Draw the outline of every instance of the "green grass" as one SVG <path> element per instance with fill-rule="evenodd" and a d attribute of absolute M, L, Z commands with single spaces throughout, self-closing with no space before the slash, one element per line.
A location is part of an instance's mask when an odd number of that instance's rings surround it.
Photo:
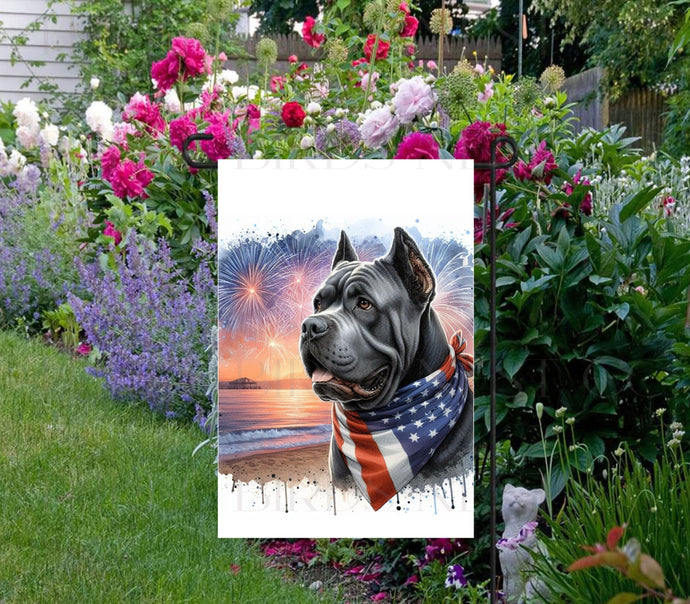
<path fill-rule="evenodd" d="M 216 536 L 216 480 L 212 467 L 213 453 L 205 449 L 192 458 L 191 453 L 203 436 L 196 427 L 163 421 L 144 409 L 113 403 L 98 381 L 84 373 L 84 364 L 42 344 L 0 332 L 0 603 L 8 602 L 260 602 L 315 602 L 318 596 L 297 585 L 285 583 L 279 572 L 264 568 L 261 556 L 242 540 L 219 540 Z M 242 566 L 238 574 L 231 573 L 232 563 Z"/>

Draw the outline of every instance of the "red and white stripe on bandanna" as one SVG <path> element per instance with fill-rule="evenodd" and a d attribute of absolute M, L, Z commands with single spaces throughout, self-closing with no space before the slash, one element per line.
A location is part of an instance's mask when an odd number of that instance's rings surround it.
<path fill-rule="evenodd" d="M 473 369 L 473 356 L 465 352 L 466 344 L 459 331 L 452 337 L 448 356 L 440 368 L 428 376 L 398 390 L 390 403 L 381 408 L 362 412 L 346 411 L 339 402 L 334 404 L 332 410 L 333 433 L 337 446 L 357 485 L 374 510 L 378 510 L 412 479 L 429 460 L 443 440 L 458 421 L 466 400 L 469 386 L 467 376 Z"/>

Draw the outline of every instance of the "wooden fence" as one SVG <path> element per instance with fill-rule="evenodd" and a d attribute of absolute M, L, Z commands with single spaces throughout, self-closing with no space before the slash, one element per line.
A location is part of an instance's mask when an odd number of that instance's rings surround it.
<path fill-rule="evenodd" d="M 444 66 L 445 70 L 451 70 L 463 56 L 474 63 L 473 51 L 477 52 L 477 59 L 483 63 L 485 59 L 499 74 L 502 64 L 502 47 L 500 38 L 488 38 L 472 39 L 453 37 L 448 36 L 445 41 L 444 52 Z M 270 68 L 272 73 L 279 74 L 285 73 L 289 68 L 288 56 L 296 55 L 300 62 L 304 61 L 310 64 L 314 61 L 323 60 L 324 54 L 323 47 L 315 51 L 304 43 L 300 35 L 296 33 L 285 35 L 269 36 L 276 41 L 278 48 L 278 62 Z M 256 68 L 255 48 L 260 36 L 254 36 L 244 39 L 246 57 L 234 56 L 229 57 L 229 67 L 236 70 L 244 78 Z M 437 36 L 429 38 L 420 37 L 415 40 L 417 47 L 414 59 L 426 61 L 437 61 L 437 51 L 438 47 Z"/>
<path fill-rule="evenodd" d="M 601 83 L 604 73 L 602 68 L 594 68 L 566 79 L 564 88 L 568 94 L 568 101 L 577 103 L 571 112 L 579 119 L 578 130 L 587 127 L 601 129 L 612 124 L 622 124 L 626 127 L 628 135 L 642 138 L 638 144 L 645 152 L 651 152 L 660 145 L 664 126 L 665 101 L 662 95 L 650 89 L 637 89 L 626 92 L 619 100 L 612 102 L 601 90 Z"/>

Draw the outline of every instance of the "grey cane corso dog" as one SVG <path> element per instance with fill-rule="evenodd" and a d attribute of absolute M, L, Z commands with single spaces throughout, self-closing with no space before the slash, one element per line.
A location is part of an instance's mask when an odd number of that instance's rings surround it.
<path fill-rule="evenodd" d="M 313 298 L 314 312 L 303 322 L 299 347 L 303 364 L 312 381 L 313 390 L 323 401 L 339 401 L 346 410 L 367 411 L 386 405 L 400 387 L 425 377 L 440 367 L 449 353 L 449 345 L 438 317 L 431 305 L 435 292 L 435 275 L 413 240 L 403 228 L 395 228 L 393 244 L 386 255 L 371 262 L 361 262 L 347 236 L 343 231 L 332 263 L 332 271 Z M 459 419 L 424 468 L 424 474 L 433 474 L 458 461 L 472 445 L 473 407 L 471 389 Z M 332 438 L 330 457 L 331 477 L 337 485 L 344 486 L 349 478 L 349 471 Z"/>

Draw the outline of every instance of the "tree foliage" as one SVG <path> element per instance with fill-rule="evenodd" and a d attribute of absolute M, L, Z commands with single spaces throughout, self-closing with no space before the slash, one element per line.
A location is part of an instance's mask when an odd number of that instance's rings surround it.
<path fill-rule="evenodd" d="M 604 0 L 594 3 L 571 0 L 534 0 L 533 8 L 541 14 L 551 18 L 552 22 L 559 20 L 564 24 L 565 34 L 561 44 L 576 42 L 588 49 L 590 56 L 588 65 L 606 67 L 604 85 L 613 100 L 620 97 L 623 92 L 631 87 L 654 85 L 662 79 L 668 51 L 683 13 L 678 4 L 662 2 L 657 0 Z"/>

